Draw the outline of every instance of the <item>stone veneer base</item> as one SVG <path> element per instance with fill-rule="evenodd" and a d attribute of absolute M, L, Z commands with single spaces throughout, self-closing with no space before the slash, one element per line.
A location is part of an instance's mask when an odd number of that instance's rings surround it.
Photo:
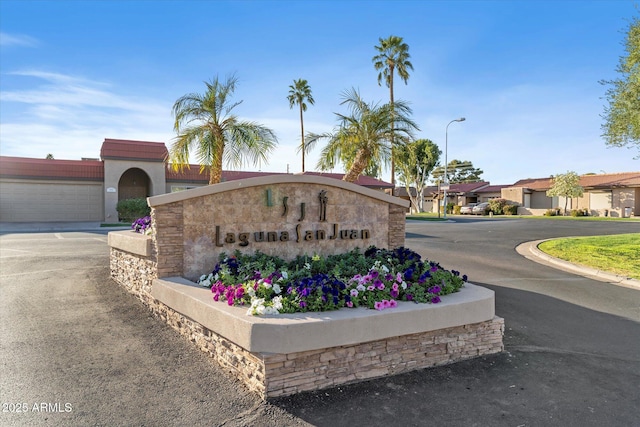
<path fill-rule="evenodd" d="M 181 278 L 169 280 L 154 280 L 151 296 L 146 302 L 153 312 L 211 356 L 250 389 L 265 399 L 336 386 L 446 364 L 503 351 L 504 321 L 493 314 L 493 291 L 469 284 L 461 292 L 444 297 L 440 305 L 403 303 L 396 309 L 381 311 L 362 309 L 345 309 L 333 312 L 263 317 L 247 316 L 244 309 L 213 301 L 209 291 Z M 411 331 L 421 324 L 423 329 L 430 329 L 428 317 L 443 318 L 451 325 L 431 330 L 393 335 L 394 328 L 375 327 L 385 323 Z M 177 310 L 171 307 L 180 296 L 180 291 L 200 296 L 207 295 L 205 299 L 188 297 L 191 301 Z M 476 318 L 483 313 L 490 318 L 465 324 L 465 312 Z M 245 341 L 254 332 L 260 339 Z M 206 312 L 217 314 L 207 320 Z M 221 328 L 228 336 L 219 334 Z M 491 297 L 488 305 L 487 294 Z"/>

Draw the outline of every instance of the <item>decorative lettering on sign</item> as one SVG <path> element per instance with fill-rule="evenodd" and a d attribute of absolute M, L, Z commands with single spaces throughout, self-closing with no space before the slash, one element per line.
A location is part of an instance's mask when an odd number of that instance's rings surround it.
<path fill-rule="evenodd" d="M 264 230 L 248 232 L 229 232 L 223 233 L 220 226 L 216 224 L 214 240 L 216 247 L 222 247 L 226 245 L 237 245 L 246 248 L 251 242 L 258 243 L 266 243 L 289 242 L 293 237 L 289 230 Z M 370 240 L 371 233 L 369 228 L 358 229 L 341 228 L 339 223 L 332 223 L 328 228 L 303 229 L 300 223 L 295 226 L 295 242 L 298 243 L 329 240 Z M 327 190 L 323 190 L 318 193 L 319 207 L 319 214 L 318 219 L 320 223 L 326 223 L 328 200 Z M 282 199 L 282 216 L 287 217 L 289 209 L 288 204 L 289 197 L 285 195 Z M 267 206 L 273 206 L 272 189 L 265 189 L 265 195 Z M 306 214 L 306 202 L 300 202 L 300 215 L 298 222 L 305 220 Z"/>
<path fill-rule="evenodd" d="M 272 231 L 256 231 L 252 233 L 247 232 L 233 233 L 228 232 L 224 234 L 224 238 L 219 226 L 215 226 L 215 242 L 216 246 L 221 247 L 227 245 L 239 244 L 239 246 L 248 246 L 250 243 L 250 236 L 253 235 L 253 242 L 257 243 L 272 242 L 287 242 L 291 240 L 291 236 L 288 230 Z M 330 240 L 368 240 L 371 234 L 369 229 L 340 229 L 339 224 L 335 223 L 331 227 L 331 235 L 327 238 L 328 233 L 326 229 L 306 230 L 302 230 L 302 224 L 297 224 L 295 228 L 296 243 L 304 242 Z"/>
<path fill-rule="evenodd" d="M 298 221 L 303 221 L 305 217 L 305 203 L 301 203 L 300 206 L 301 211 L 301 215 Z"/>
<path fill-rule="evenodd" d="M 325 222 L 326 220 L 326 211 L 328 199 L 326 190 L 322 190 L 319 195 L 320 206 L 320 210 L 319 221 L 321 222 Z"/>

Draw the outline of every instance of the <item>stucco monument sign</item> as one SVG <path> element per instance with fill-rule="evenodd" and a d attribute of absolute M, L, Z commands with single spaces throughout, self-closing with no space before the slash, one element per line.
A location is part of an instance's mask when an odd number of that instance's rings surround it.
<path fill-rule="evenodd" d="M 246 315 L 246 309 L 213 301 L 210 290 L 196 285 L 194 280 L 212 269 L 222 254 L 259 252 L 288 259 L 301 255 L 333 255 L 371 246 L 390 248 L 404 246 L 406 201 L 353 184 L 329 178 L 300 175 L 276 175 L 235 181 L 148 198 L 152 213 L 152 232 L 150 236 L 127 231 L 109 232 L 111 277 L 140 298 L 157 315 L 189 338 L 263 398 L 275 397 L 448 363 L 502 350 L 503 320 L 495 316 L 493 291 L 469 284 L 437 305 L 401 302 L 392 310 L 380 311 L 358 308 L 318 313 L 310 312 L 257 317 Z"/>

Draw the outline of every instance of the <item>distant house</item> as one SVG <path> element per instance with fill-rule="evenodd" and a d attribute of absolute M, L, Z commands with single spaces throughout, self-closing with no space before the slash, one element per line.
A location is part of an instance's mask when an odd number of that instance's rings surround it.
<path fill-rule="evenodd" d="M 586 209 L 590 215 L 599 216 L 627 217 L 633 215 L 640 215 L 640 172 L 629 172 L 625 173 L 582 175 L 579 184 L 584 188 L 584 195 L 579 198 L 574 198 L 567 201 L 568 210 L 577 209 Z M 512 185 L 501 190 L 502 197 L 520 205 L 518 215 L 543 215 L 548 209 L 563 209 L 565 205 L 565 199 L 561 197 L 548 197 L 545 192 L 552 187 L 553 178 L 522 179 Z"/>
<path fill-rule="evenodd" d="M 199 174 L 200 165 L 192 165 L 180 172 L 173 171 L 167 163 L 168 151 L 164 143 L 156 142 L 105 139 L 100 149 L 100 159 L 62 160 L 0 156 L 0 222 L 86 221 L 118 222 L 116 204 L 121 200 L 132 198 L 146 197 L 208 185 L 209 177 L 208 173 Z M 222 181 L 227 181 L 278 174 L 277 172 L 243 171 L 222 171 Z M 356 183 L 377 190 L 392 188 L 391 184 L 369 177 L 361 176 Z M 314 174 L 342 179 L 343 175 L 308 172 L 305 174 Z"/>
<path fill-rule="evenodd" d="M 488 182 L 481 181 L 472 183 L 462 183 L 450 184 L 449 190 L 447 190 L 447 202 L 462 206 L 474 203 L 479 203 L 501 197 L 501 189 L 508 185 L 492 185 Z M 438 200 L 442 205 L 442 200 L 444 196 L 444 191 L 437 186 L 428 186 L 424 188 L 424 212 L 437 212 Z M 398 197 L 409 200 L 409 194 L 403 186 L 395 189 L 393 194 Z M 413 197 L 416 197 L 416 190 L 412 187 L 410 190 Z"/>

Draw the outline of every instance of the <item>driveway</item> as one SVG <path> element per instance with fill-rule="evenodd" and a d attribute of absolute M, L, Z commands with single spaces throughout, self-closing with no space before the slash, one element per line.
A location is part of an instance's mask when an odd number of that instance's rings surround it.
<path fill-rule="evenodd" d="M 109 279 L 106 231 L 31 233 L 3 233 L 0 237 L 0 359 L 2 363 L 0 426 L 74 425 L 349 426 L 401 425 L 406 426 L 639 426 L 640 393 L 640 291 L 596 281 L 534 263 L 516 254 L 515 247 L 525 241 L 554 237 L 640 232 L 640 223 L 557 221 L 510 219 L 461 218 L 454 223 L 407 222 L 407 246 L 447 267 L 467 273 L 471 281 L 496 291 L 496 312 L 506 320 L 505 352 L 460 363 L 311 393 L 306 393 L 264 403 L 228 377 L 199 350 L 149 314 L 145 307 Z"/>

